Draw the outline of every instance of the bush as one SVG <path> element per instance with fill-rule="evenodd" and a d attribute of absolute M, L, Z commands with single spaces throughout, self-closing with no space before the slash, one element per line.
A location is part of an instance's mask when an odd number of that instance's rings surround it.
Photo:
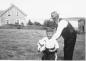
<path fill-rule="evenodd" d="M 30 19 L 27 24 L 28 25 L 33 25 L 33 24 Z"/>

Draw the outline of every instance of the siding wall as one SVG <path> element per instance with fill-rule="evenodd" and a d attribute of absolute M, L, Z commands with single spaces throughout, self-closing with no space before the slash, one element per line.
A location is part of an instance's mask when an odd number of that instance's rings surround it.
<path fill-rule="evenodd" d="M 25 20 L 24 18 L 25 16 L 18 10 L 14 7 L 12 9 L 7 11 L 1 18 L 1 21 L 2 25 L 7 24 L 7 20 L 9 24 L 15 24 L 15 22 L 19 21 L 19 23 L 23 22 L 21 21 L 22 19 Z"/>

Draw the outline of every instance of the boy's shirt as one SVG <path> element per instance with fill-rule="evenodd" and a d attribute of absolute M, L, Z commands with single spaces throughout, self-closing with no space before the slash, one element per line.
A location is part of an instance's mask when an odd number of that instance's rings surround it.
<path fill-rule="evenodd" d="M 38 50 L 42 52 L 43 50 L 44 52 L 45 48 L 52 49 L 53 48 L 58 49 L 59 47 L 59 45 L 57 41 L 55 40 L 52 41 L 47 38 L 49 37 L 46 37 L 42 38 L 40 41 L 39 39 L 38 46 Z"/>

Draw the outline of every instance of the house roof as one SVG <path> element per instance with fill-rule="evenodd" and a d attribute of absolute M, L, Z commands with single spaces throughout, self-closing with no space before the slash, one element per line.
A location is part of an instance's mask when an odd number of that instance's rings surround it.
<path fill-rule="evenodd" d="M 83 17 L 72 17 L 68 18 L 61 18 L 63 19 L 67 19 L 65 20 L 72 21 L 70 20 L 74 21 L 72 20 L 76 21 L 79 21 L 81 19 L 86 19 Z"/>
<path fill-rule="evenodd" d="M 16 6 L 12 4 L 11 7 L 10 6 L 7 10 L 1 11 L 0 12 L 0 17 L 4 15 L 4 14 L 10 10 L 15 7 L 15 8 L 21 12 L 24 16 L 28 16 L 23 12 L 21 11 L 23 10 L 21 10 Z"/>
<path fill-rule="evenodd" d="M 4 14 L 4 11 L 0 10 L 0 16 L 1 16 L 3 12 Z"/>

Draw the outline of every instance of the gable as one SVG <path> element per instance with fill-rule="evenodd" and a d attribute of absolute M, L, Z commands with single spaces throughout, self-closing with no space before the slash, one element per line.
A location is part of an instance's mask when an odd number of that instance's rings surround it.
<path fill-rule="evenodd" d="M 0 16 L 6 11 L 1 11 L 0 9 Z"/>
<path fill-rule="evenodd" d="M 26 14 L 22 12 L 19 8 L 14 5 L 13 5 L 10 7 L 1 14 L 0 17 L 4 15 L 9 12 L 14 10 L 20 12 L 22 15 L 27 16 Z"/>

